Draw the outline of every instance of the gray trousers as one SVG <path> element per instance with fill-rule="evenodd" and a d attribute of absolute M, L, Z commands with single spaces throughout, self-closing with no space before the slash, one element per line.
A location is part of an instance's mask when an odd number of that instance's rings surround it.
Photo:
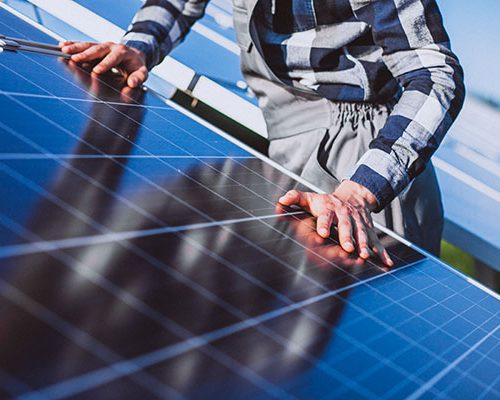
<path fill-rule="evenodd" d="M 297 174 L 326 192 L 333 192 L 342 178 L 348 176 L 359 159 L 368 148 L 370 142 L 384 125 L 390 112 L 388 106 L 359 103 L 331 103 L 332 123 L 330 127 L 306 131 L 288 136 L 284 135 L 277 138 L 270 137 L 269 155 L 274 160 L 289 170 Z M 423 173 L 413 180 L 407 188 L 381 212 L 374 215 L 374 220 L 435 255 L 439 255 L 440 243 L 443 227 L 443 212 L 440 193 L 434 169 L 430 162 Z M 304 113 L 303 118 L 308 119 L 308 113 Z"/>

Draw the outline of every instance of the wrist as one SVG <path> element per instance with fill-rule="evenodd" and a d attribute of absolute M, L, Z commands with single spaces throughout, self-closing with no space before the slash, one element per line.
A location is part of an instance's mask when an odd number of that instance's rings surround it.
<path fill-rule="evenodd" d="M 146 56 L 144 52 L 136 48 L 131 46 L 127 46 L 142 62 L 145 66 L 146 64 Z"/>
<path fill-rule="evenodd" d="M 338 197 L 344 201 L 348 202 L 353 205 L 362 207 L 367 209 L 372 212 L 378 208 L 378 202 L 374 194 L 370 190 L 358 183 L 350 180 L 344 180 L 335 191 L 334 195 Z"/>

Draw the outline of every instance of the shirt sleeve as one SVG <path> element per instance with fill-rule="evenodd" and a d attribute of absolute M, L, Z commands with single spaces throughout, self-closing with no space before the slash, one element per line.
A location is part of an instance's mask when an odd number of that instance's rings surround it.
<path fill-rule="evenodd" d="M 451 50 L 449 38 L 444 28 L 441 15 L 435 0 L 351 0 L 356 18 L 370 25 L 375 43 L 381 47 L 384 62 L 403 88 L 402 94 L 382 129 L 371 143 L 368 150 L 361 158 L 348 178 L 368 188 L 378 200 L 378 212 L 391 201 L 418 175 L 424 170 L 426 164 L 439 145 L 461 109 L 465 94 L 462 69 L 456 56 Z"/>
<path fill-rule="evenodd" d="M 161 62 L 170 52 L 171 50 L 183 40 L 194 23 L 204 15 L 208 0 L 147 0 L 143 6 L 136 14 L 128 30 L 122 39 L 122 43 L 128 46 L 136 48 L 145 54 L 147 67 L 150 69 Z"/>

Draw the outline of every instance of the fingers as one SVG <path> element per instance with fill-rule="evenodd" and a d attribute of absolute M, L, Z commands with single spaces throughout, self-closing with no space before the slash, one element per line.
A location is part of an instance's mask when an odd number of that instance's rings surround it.
<path fill-rule="evenodd" d="M 330 235 L 330 228 L 332 224 L 334 218 L 334 214 L 331 210 L 326 210 L 326 212 L 321 214 L 317 217 L 316 229 L 318 234 L 322 237 L 327 239 Z"/>
<path fill-rule="evenodd" d="M 69 42 L 62 42 L 61 51 L 65 53 L 72 54 L 76 54 L 86 50 L 95 45 L 95 43 L 87 42 L 71 42 L 67 41 Z"/>
<path fill-rule="evenodd" d="M 379 257 L 384 264 L 390 267 L 392 267 L 394 264 L 392 260 L 387 251 L 381 243 L 377 236 L 375 232 L 374 231 L 372 232 L 373 236 L 371 240 L 372 244 L 372 249 L 375 254 Z"/>
<path fill-rule="evenodd" d="M 338 230 L 339 241 L 342 248 L 349 253 L 354 251 L 355 249 L 353 242 L 352 235 L 352 231 L 353 229 L 350 215 L 345 212 L 340 212 L 337 214 L 338 224 L 337 226 Z"/>
<path fill-rule="evenodd" d="M 65 40 L 67 41 L 60 41 L 58 44 L 59 47 L 62 48 L 66 46 L 68 46 L 74 43 L 74 41 L 69 41 Z"/>
<path fill-rule="evenodd" d="M 278 200 L 281 204 L 286 206 L 297 205 L 309 212 L 310 208 L 310 205 L 308 193 L 295 190 L 290 190 L 283 196 Z"/>
<path fill-rule="evenodd" d="M 369 239 L 367 230 L 368 228 L 363 222 L 360 218 L 355 218 L 355 223 L 354 230 L 357 249 L 359 256 L 363 259 L 368 259 L 370 255 L 369 248 L 370 248 L 369 243 Z"/>
<path fill-rule="evenodd" d="M 73 61 L 81 63 L 82 62 L 87 62 L 96 60 L 104 57 L 110 53 L 110 46 L 106 44 L 99 44 L 97 45 L 93 45 L 85 50 L 76 54 L 73 54 L 71 58 Z"/>
<path fill-rule="evenodd" d="M 106 56 L 93 68 L 93 72 L 98 74 L 102 74 L 108 71 L 112 68 L 118 66 L 123 60 L 125 56 L 125 52 L 114 50 L 109 50 L 108 53 L 105 53 Z"/>
<path fill-rule="evenodd" d="M 369 214 L 362 213 L 354 217 L 355 223 L 354 229 L 357 249 L 358 253 L 362 259 L 368 259 L 370 256 L 370 249 L 378 256 L 383 263 L 392 268 L 393 263 L 388 253 L 379 240 Z"/>
<path fill-rule="evenodd" d="M 147 67 L 143 66 L 129 75 L 127 79 L 127 85 L 132 88 L 135 88 L 143 84 L 146 80 L 148 76 L 148 72 Z"/>
<path fill-rule="evenodd" d="M 394 265 L 388 253 L 382 245 L 377 236 L 371 218 L 370 209 L 364 205 L 353 205 L 347 201 L 340 199 L 333 194 L 331 195 L 320 194 L 291 190 L 279 199 L 279 203 L 285 206 L 297 205 L 317 218 L 316 227 L 316 231 L 319 236 L 323 238 L 329 238 L 332 224 L 337 224 L 338 238 L 342 249 L 349 253 L 357 251 L 361 259 L 365 260 L 369 258 L 372 250 L 381 260 L 385 264 L 390 267 Z"/>

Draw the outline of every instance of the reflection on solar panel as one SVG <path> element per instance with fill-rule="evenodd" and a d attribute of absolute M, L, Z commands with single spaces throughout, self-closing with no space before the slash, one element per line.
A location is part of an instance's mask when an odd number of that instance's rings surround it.
<path fill-rule="evenodd" d="M 0 315 L 0 397 L 39 398 L 346 398 L 498 398 L 500 394 L 500 304 L 498 298 L 453 270 L 387 236 L 383 238 L 397 264 L 391 272 L 372 261 L 363 263 L 341 251 L 334 238 L 319 242 L 311 218 L 298 210 L 277 214 L 274 202 L 284 191 L 299 184 L 265 160 L 241 148 L 147 92 L 124 93 L 114 76 L 98 81 L 79 68 L 49 56 L 6 52 L 0 54 L 0 176 Z M 50 38 L 0 9 L 0 31 L 6 35 L 48 42 Z"/>

